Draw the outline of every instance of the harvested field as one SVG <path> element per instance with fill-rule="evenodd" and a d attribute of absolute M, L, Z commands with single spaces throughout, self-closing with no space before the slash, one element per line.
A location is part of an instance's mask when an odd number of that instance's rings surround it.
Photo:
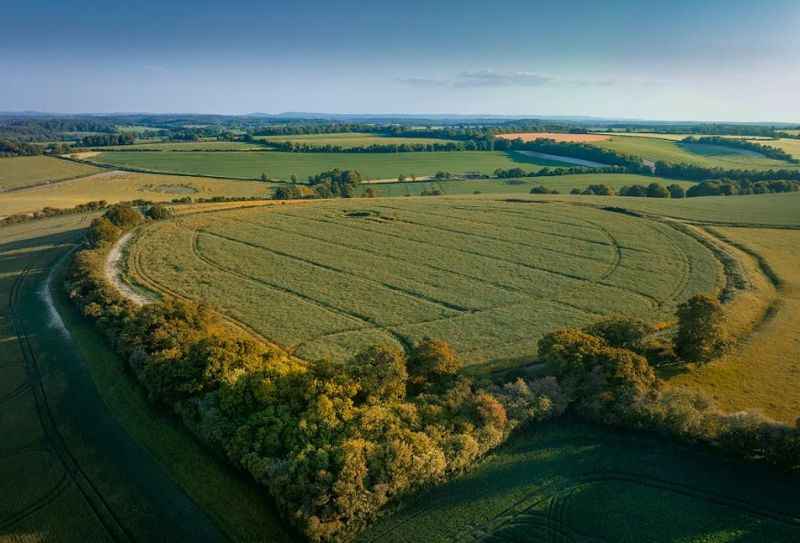
<path fill-rule="evenodd" d="M 475 199 L 416 199 L 319 202 L 311 205 L 266 207 L 205 214 L 146 227 L 129 249 L 129 274 L 142 284 L 196 299 L 203 299 L 278 344 L 306 358 L 345 358 L 369 343 L 402 344 L 429 336 L 447 339 L 469 364 L 520 364 L 533 358 L 540 335 L 556 328 L 587 323 L 611 312 L 658 320 L 669 319 L 676 303 L 695 293 L 715 291 L 721 286 L 721 266 L 706 248 L 692 238 L 658 222 L 568 205 L 531 205 Z"/>
<path fill-rule="evenodd" d="M 217 196 L 236 197 L 267 196 L 271 195 L 273 184 L 259 182 L 213 179 L 196 177 L 149 174 L 115 171 L 108 171 L 87 177 L 11 192 L 3 195 L 0 199 L 0 216 L 37 211 L 46 206 L 60 208 L 66 208 L 91 201 L 105 200 L 111 203 L 139 199 L 155 201 L 166 201 L 187 196 L 194 198 L 209 198 Z"/>
<path fill-rule="evenodd" d="M 608 140 L 610 136 L 602 134 L 576 134 L 562 133 L 540 132 L 528 132 L 526 133 L 515 133 L 497 134 L 497 138 L 513 140 L 514 139 L 521 139 L 524 141 L 533 141 L 537 139 L 550 139 L 561 142 L 594 142 Z"/>
<path fill-rule="evenodd" d="M 23 157 L 0 158 L 0 192 L 69 179 L 87 176 L 101 171 L 99 168 L 89 165 L 75 163 L 51 157 L 39 156 Z M 9 197 L 4 194 L 3 199 Z"/>

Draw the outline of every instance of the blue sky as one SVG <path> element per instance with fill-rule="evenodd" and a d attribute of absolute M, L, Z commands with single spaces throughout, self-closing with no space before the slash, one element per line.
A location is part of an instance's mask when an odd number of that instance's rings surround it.
<path fill-rule="evenodd" d="M 686 120 L 767 120 L 800 122 L 800 3 L 796 0 L 610 1 L 469 1 L 338 2 L 206 1 L 139 1 L 125 3 L 29 0 L 3 3 L 0 18 L 0 110 L 32 110 L 70 112 L 111 112 L 130 111 L 231 113 L 301 111 L 352 113 L 442 113 L 534 115 L 583 115 Z"/>

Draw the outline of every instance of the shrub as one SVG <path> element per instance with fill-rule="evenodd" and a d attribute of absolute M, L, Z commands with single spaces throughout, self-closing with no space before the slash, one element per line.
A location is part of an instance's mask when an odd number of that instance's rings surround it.
<path fill-rule="evenodd" d="M 709 296 L 700 294 L 694 296 L 677 307 L 677 316 L 679 321 L 677 333 L 674 340 L 675 351 L 682 359 L 694 362 L 706 362 L 719 355 L 725 344 L 722 327 L 723 319 L 723 313 L 721 305 L 717 300 Z"/>

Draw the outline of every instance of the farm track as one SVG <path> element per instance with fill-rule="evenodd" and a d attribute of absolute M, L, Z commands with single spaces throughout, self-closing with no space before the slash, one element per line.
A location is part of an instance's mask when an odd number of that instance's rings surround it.
<path fill-rule="evenodd" d="M 50 451 L 56 456 L 64 470 L 64 479 L 68 477 L 103 527 L 108 536 L 114 541 L 135 541 L 132 536 L 122 523 L 103 495 L 82 468 L 67 445 L 50 408 L 37 357 L 18 309 L 21 288 L 33 268 L 31 263 L 17 276 L 12 286 L 9 296 L 8 308 L 14 330 L 24 359 L 38 418 Z M 0 519 L 0 529 L 7 529 L 51 503 L 61 494 L 68 484 L 62 484 L 63 479 L 56 486 L 38 500 L 15 513 L 10 518 Z"/>

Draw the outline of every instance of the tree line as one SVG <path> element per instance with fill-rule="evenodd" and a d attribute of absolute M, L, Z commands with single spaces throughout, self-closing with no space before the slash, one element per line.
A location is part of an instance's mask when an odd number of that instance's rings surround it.
<path fill-rule="evenodd" d="M 83 147 L 98 147 L 105 146 L 128 145 L 135 143 L 136 138 L 135 134 L 128 132 L 122 132 L 124 133 L 101 134 L 83 136 L 80 141 L 80 145 Z"/>
<path fill-rule="evenodd" d="M 70 152 L 70 146 L 67 144 L 55 143 L 41 144 L 15 141 L 4 139 L 0 139 L 0 157 L 27 156 L 34 156 L 48 154 L 63 154 Z"/>
<path fill-rule="evenodd" d="M 662 161 L 656 161 L 654 172 L 656 176 L 682 180 L 699 181 L 714 179 L 727 179 L 735 181 L 748 181 L 753 182 L 775 180 L 787 180 L 800 181 L 800 169 L 776 169 L 762 170 L 711 168 L 685 163 L 670 163 Z"/>

